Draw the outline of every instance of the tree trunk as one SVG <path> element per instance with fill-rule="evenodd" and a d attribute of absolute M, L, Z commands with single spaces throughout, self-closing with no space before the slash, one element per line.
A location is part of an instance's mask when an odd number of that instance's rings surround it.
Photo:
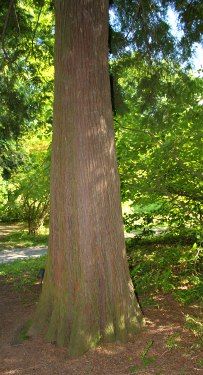
<path fill-rule="evenodd" d="M 115 154 L 113 123 L 108 68 L 108 0 L 56 0 L 55 87 L 54 124 L 52 163 L 50 237 L 48 259 L 42 293 L 34 322 L 34 329 L 43 332 L 48 340 L 69 348 L 71 355 L 79 355 L 100 342 L 124 340 L 141 325 L 141 313 L 134 295 L 132 283 L 130 279 L 125 249 L 123 225 L 121 211 L 119 182 Z"/>
<path fill-rule="evenodd" d="M 42 229 L 44 223 L 44 219 L 34 219 L 30 221 L 28 219 L 28 234 L 30 235 L 34 235 L 35 237 L 35 235 L 40 233 L 40 229 Z"/>

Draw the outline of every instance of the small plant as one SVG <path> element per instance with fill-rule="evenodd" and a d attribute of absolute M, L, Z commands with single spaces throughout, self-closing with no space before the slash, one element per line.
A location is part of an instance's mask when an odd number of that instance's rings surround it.
<path fill-rule="evenodd" d="M 202 369 L 203 369 L 203 357 L 201 360 L 200 358 L 197 362 L 197 366 Z"/>
<path fill-rule="evenodd" d="M 192 331 L 193 333 L 197 338 L 196 346 L 200 348 L 202 348 L 203 346 L 203 325 L 202 321 L 201 321 L 196 317 L 192 316 L 188 314 L 187 314 L 185 318 L 186 320 L 185 327 Z"/>
<path fill-rule="evenodd" d="M 136 374 L 139 369 L 140 368 L 136 365 L 132 365 L 129 370 L 130 374 Z"/>
<path fill-rule="evenodd" d="M 21 342 L 29 339 L 28 331 L 31 325 L 31 321 L 30 320 L 26 322 L 21 329 L 19 335 L 19 339 Z"/>
<path fill-rule="evenodd" d="M 154 356 L 148 356 L 148 354 L 150 350 L 153 345 L 154 341 L 153 340 L 149 340 L 145 348 L 141 354 L 141 358 L 142 366 L 145 367 L 146 367 L 153 363 L 156 359 L 156 357 Z"/>
<path fill-rule="evenodd" d="M 197 251 L 190 245 L 172 244 L 165 244 L 160 242 L 160 238 L 151 241 L 147 240 L 137 241 L 134 239 L 127 243 L 127 248 L 130 271 L 133 283 L 138 294 L 143 295 L 154 295 L 158 292 L 165 293 L 171 293 L 174 297 L 177 300 L 183 304 L 188 304 L 201 301 L 203 289 L 202 287 L 200 266 L 202 263 L 200 259 L 200 254 L 196 257 Z M 145 303 L 143 299 L 141 303 Z"/>
<path fill-rule="evenodd" d="M 24 341 L 29 339 L 28 331 L 31 325 L 32 321 L 30 320 L 29 320 L 26 322 L 21 326 L 17 329 L 11 342 L 11 345 L 18 345 L 22 343 Z"/>
<path fill-rule="evenodd" d="M 42 257 L 31 259 L 21 260 L 17 260 L 13 262 L 0 265 L 0 275 L 6 282 L 11 283 L 14 285 L 15 289 L 22 290 L 22 289 L 26 289 L 31 286 L 35 284 L 37 280 L 37 276 L 40 268 L 45 268 L 46 256 L 42 256 Z"/>
<path fill-rule="evenodd" d="M 181 339 L 180 335 L 177 331 L 176 333 L 172 334 L 171 335 L 167 337 L 166 342 L 166 344 L 165 344 L 168 349 L 173 349 L 178 348 L 180 347 L 180 343 Z"/>
<path fill-rule="evenodd" d="M 146 367 L 150 365 L 155 362 L 156 358 L 155 356 L 149 356 L 148 354 L 150 350 L 153 345 L 154 341 L 153 340 L 149 340 L 147 343 L 146 347 L 144 349 L 141 354 L 141 364 L 139 365 L 135 364 L 131 366 L 129 370 L 130 372 L 130 374 L 136 374 L 137 372 L 137 371 L 141 370 Z"/>

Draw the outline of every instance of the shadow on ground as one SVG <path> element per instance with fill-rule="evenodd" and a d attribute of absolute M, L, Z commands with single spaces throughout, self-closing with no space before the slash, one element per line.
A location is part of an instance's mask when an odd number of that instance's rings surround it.
<path fill-rule="evenodd" d="M 185 328 L 185 313 L 199 314 L 199 307 L 184 309 L 169 295 L 156 297 L 156 306 L 151 307 L 144 310 L 146 318 L 146 326 L 143 331 L 135 336 L 134 340 L 126 344 L 111 344 L 105 345 L 89 352 L 79 358 L 72 359 L 68 358 L 68 350 L 56 347 L 49 343 L 45 343 L 40 337 L 15 343 L 15 336 L 25 322 L 31 318 L 40 292 L 39 283 L 30 289 L 19 292 L 15 291 L 11 285 L 0 282 L 1 303 L 0 304 L 1 326 L 0 346 L 1 350 L 0 373 L 4 375 L 27 375 L 31 374 L 56 375 L 92 374 L 98 375 L 157 374 L 200 374 L 201 370 L 198 365 L 200 358 L 200 349 L 195 346 L 196 339 L 192 332 Z M 145 356 L 145 361 L 142 360 L 143 354 L 149 346 L 149 350 Z"/>

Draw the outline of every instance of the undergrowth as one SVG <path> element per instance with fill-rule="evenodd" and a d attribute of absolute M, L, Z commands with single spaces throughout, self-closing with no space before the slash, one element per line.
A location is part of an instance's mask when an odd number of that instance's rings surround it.
<path fill-rule="evenodd" d="M 132 239 L 127 241 L 127 252 L 131 275 L 136 292 L 141 296 L 145 306 L 150 299 L 150 304 L 153 303 L 153 296 L 157 293 L 172 293 L 175 298 L 180 302 L 184 304 L 198 302 L 202 299 L 203 293 L 203 285 L 201 277 L 202 271 L 201 267 L 202 263 L 202 250 L 195 244 L 190 244 L 174 243 L 167 237 L 160 241 L 160 238 L 144 239 Z M 16 287 L 20 288 L 24 286 L 32 285 L 36 280 L 37 275 L 40 268 L 44 267 L 46 256 L 35 259 L 19 260 L 6 264 L 0 265 L 0 275 L 6 280 L 14 283 Z M 18 232 L 19 238 L 23 238 L 28 235 L 23 232 Z M 10 238 L 16 238 L 17 233 L 12 233 Z M 38 237 L 37 241 L 41 241 Z"/>
<path fill-rule="evenodd" d="M 169 243 L 162 241 L 162 243 L 158 242 L 158 239 L 138 241 L 135 239 L 127 242 L 127 252 L 131 276 L 137 293 L 143 295 L 152 295 L 158 292 L 167 293 L 172 293 L 177 300 L 184 304 L 201 301 L 203 294 L 202 271 L 202 250 L 196 244 L 192 245 L 185 245 L 178 243 Z"/>
<path fill-rule="evenodd" d="M 16 289 L 21 289 L 29 287 L 35 284 L 37 280 L 38 273 L 40 268 L 44 268 L 45 266 L 46 259 L 46 255 L 38 258 L 32 258 L 24 260 L 17 260 L 9 263 L 1 264 L 0 267 L 0 277 L 5 281 L 9 283 L 12 283 Z"/>

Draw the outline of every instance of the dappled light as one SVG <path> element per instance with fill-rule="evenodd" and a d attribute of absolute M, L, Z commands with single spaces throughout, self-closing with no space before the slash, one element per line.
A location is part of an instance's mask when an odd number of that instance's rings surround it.
<path fill-rule="evenodd" d="M 195 51 L 202 52 L 202 1 L 108 0 L 0 0 L 0 266 L 0 375 L 20 374 L 67 375 L 194 374 L 202 372 L 202 264 L 203 224 L 202 197 L 202 147 L 201 140 L 203 83 L 202 68 L 197 71 L 194 61 Z"/>
<path fill-rule="evenodd" d="M 21 223 L 17 223 L 15 224 L 9 224 L 11 225 L 7 224 L 0 224 L 0 234 L 1 238 L 2 236 L 6 236 L 10 234 L 14 231 L 19 231 L 25 228 L 25 224 Z"/>
<path fill-rule="evenodd" d="M 23 250 L 19 250 L 19 249 L 14 251 L 12 250 L 5 250 L 0 252 L 0 263 L 5 263 L 21 259 L 26 259 L 29 257 L 30 257 L 34 258 L 39 257 L 47 253 L 47 249 L 45 248 L 39 247 L 35 247 L 35 249 L 30 248 L 30 249 L 27 248 Z"/>
<path fill-rule="evenodd" d="M 33 289 L 28 301 L 26 297 L 26 288 L 21 294 L 22 301 L 26 301 L 23 306 L 15 293 L 1 284 L 1 296 L 7 300 L 7 304 L 1 312 L 3 321 L 2 330 L 2 335 L 0 339 L 1 349 L 1 357 L 0 370 L 2 374 L 6 375 L 10 373 L 18 374 L 21 373 L 31 374 L 37 372 L 49 375 L 50 371 L 62 374 L 73 374 L 76 370 L 78 374 L 85 374 L 89 372 L 98 375 L 102 374 L 107 375 L 112 374 L 130 374 L 131 367 L 135 366 L 148 373 L 153 373 L 158 368 L 165 373 L 175 373 L 183 367 L 192 373 L 195 373 L 195 368 L 199 368 L 198 355 L 202 354 L 200 349 L 196 350 L 196 355 L 193 360 L 194 353 L 191 347 L 198 344 L 199 336 L 194 336 L 192 331 L 195 320 L 189 313 L 190 309 L 182 307 L 170 297 L 157 296 L 160 306 L 145 309 L 146 323 L 146 328 L 130 341 L 124 344 L 105 344 L 89 351 L 79 358 L 74 358 L 70 359 L 68 349 L 58 348 L 53 344 L 44 342 L 40 337 L 35 337 L 31 339 L 25 339 L 19 344 L 17 333 L 29 318 L 34 308 L 35 302 L 38 298 Z M 195 308 L 195 314 L 198 314 L 200 308 Z M 166 320 L 164 315 L 166 311 L 169 315 Z M 15 310 L 12 309 L 13 302 L 15 302 Z M 189 326 L 184 325 L 186 321 L 185 316 Z M 154 360 L 150 362 L 150 357 L 154 357 Z M 198 334 L 198 324 L 195 328 Z M 174 317 L 174 308 L 177 314 Z M 185 312 L 181 316 L 179 312 Z M 174 358 L 171 363 L 171 356 Z"/>

